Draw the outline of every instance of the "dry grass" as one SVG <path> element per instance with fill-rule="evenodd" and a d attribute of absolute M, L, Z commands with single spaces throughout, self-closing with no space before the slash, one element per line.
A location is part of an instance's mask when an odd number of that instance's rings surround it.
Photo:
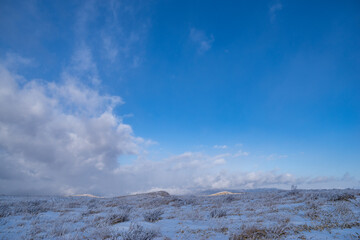
<path fill-rule="evenodd" d="M 253 225 L 249 226 L 243 225 L 241 228 L 240 233 L 233 234 L 230 238 L 230 240 L 241 240 L 250 239 L 248 240 L 257 239 L 281 239 L 285 237 L 289 234 L 288 229 L 289 231 L 288 226 L 284 224 L 285 225 L 281 225 L 270 227 L 266 227 L 259 225 Z"/>

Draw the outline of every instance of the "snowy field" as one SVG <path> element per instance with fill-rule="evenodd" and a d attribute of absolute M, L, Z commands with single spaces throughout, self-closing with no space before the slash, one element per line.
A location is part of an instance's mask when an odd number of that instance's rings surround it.
<path fill-rule="evenodd" d="M 165 240 L 174 239 L 230 239 L 234 240 L 243 239 L 360 239 L 360 190 L 295 190 L 291 191 L 276 190 L 272 191 L 248 192 L 237 194 L 214 196 L 177 196 L 169 195 L 165 192 L 110 198 L 74 197 L 32 197 L 0 196 L 0 239 L 125 239 L 140 240 L 161 239 Z"/>

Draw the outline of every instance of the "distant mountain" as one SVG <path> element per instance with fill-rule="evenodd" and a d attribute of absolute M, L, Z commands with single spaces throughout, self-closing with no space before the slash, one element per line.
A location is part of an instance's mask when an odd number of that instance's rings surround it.
<path fill-rule="evenodd" d="M 158 197 L 167 197 L 171 195 L 168 192 L 164 191 L 155 191 L 155 192 L 139 193 L 133 194 L 122 196 L 118 196 L 118 198 L 128 197 L 135 196 L 141 196 Z"/>
<path fill-rule="evenodd" d="M 240 193 L 235 193 L 227 191 L 221 191 L 223 192 L 219 192 L 209 195 L 210 196 L 214 196 L 227 195 L 231 195 L 242 194 Z"/>
<path fill-rule="evenodd" d="M 202 195 L 210 195 L 217 194 L 223 192 L 227 192 L 235 194 L 237 193 L 252 192 L 269 192 L 278 191 L 281 189 L 273 188 L 258 188 L 254 189 L 211 189 L 205 190 L 198 192 L 197 193 L 197 194 Z"/>
<path fill-rule="evenodd" d="M 70 195 L 73 197 L 84 197 L 99 198 L 104 198 L 102 197 L 97 196 L 90 194 L 78 194 L 76 195 Z"/>

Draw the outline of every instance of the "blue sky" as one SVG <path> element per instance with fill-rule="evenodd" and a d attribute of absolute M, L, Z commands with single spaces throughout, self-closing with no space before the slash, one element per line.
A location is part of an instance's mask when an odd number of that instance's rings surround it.
<path fill-rule="evenodd" d="M 42 185 L 33 191 L 46 192 L 59 185 L 63 192 L 91 192 L 108 195 L 112 190 L 100 191 L 101 183 L 89 186 L 85 183 L 73 184 L 65 181 L 66 173 L 60 173 L 53 177 L 49 177 L 58 165 L 69 166 L 65 156 L 57 158 L 55 166 L 50 159 L 57 152 L 56 147 L 42 144 L 53 141 L 73 158 L 81 159 L 75 168 L 78 176 L 104 178 L 118 173 L 124 185 L 120 193 L 158 189 L 208 188 L 287 187 L 294 183 L 302 187 L 359 187 L 360 151 L 360 5 L 357 1 L 290 1 L 78 1 L 0 1 L 0 56 L 2 68 L 2 83 L 13 81 L 16 87 L 3 91 L 3 104 L 13 105 L 14 109 L 3 108 L 0 126 L 17 139 L 31 136 L 27 131 L 22 132 L 8 129 L 27 129 L 23 123 L 32 120 L 31 126 L 49 126 L 34 133 L 39 139 L 36 150 L 51 154 L 41 161 L 25 150 L 24 143 L 10 140 L 8 135 L 1 135 L 2 164 L 8 166 L 14 177 L 2 178 L 11 187 L 1 189 L 5 193 L 26 191 L 19 187 L 20 177 Z M 90 123 L 86 130 L 77 133 L 72 122 L 63 130 L 64 138 L 53 132 L 60 127 L 53 122 L 62 116 Z M 189 182 L 175 181 L 164 184 L 170 177 L 167 170 L 171 164 L 175 166 L 190 166 L 198 169 L 191 175 L 177 172 L 179 178 L 189 178 Z M 37 123 L 34 112 L 26 112 L 10 121 L 8 117 L 17 109 L 30 108 L 36 105 L 48 107 Z M 164 172 L 135 171 L 149 167 L 163 168 Z M 82 153 L 85 141 L 92 155 Z M 97 129 L 90 122 L 95 119 L 101 119 Z M 104 114 L 115 122 L 102 122 Z M 151 182 L 152 174 L 164 176 Z M 110 138 L 99 143 L 91 142 L 95 139 Z M 136 181 L 132 186 L 127 188 L 127 181 Z M 44 178 L 50 178 L 51 184 L 44 182 Z M 90 159 L 97 159 L 98 163 L 90 163 Z M 93 148 L 102 143 L 100 150 Z M 15 174 L 15 169 L 24 169 Z M 139 176 L 134 180 L 129 175 Z M 240 181 L 237 175 L 245 176 Z M 214 183 L 206 186 L 205 181 Z M 45 136 L 42 131 L 50 133 Z"/>

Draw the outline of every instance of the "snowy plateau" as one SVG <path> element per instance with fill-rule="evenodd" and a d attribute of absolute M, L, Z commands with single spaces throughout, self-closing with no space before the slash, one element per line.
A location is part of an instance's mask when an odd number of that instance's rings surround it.
<path fill-rule="evenodd" d="M 102 239 L 147 240 L 156 239 L 160 240 L 193 239 L 228 239 L 232 240 L 249 239 L 360 239 L 360 190 L 349 189 L 343 190 L 275 190 L 245 191 L 234 194 L 229 193 L 210 195 L 201 194 L 193 195 L 171 195 L 165 192 L 159 192 L 108 198 L 100 198 L 89 196 L 72 196 L 68 197 L 52 196 L 0 196 L 0 239 Z"/>

